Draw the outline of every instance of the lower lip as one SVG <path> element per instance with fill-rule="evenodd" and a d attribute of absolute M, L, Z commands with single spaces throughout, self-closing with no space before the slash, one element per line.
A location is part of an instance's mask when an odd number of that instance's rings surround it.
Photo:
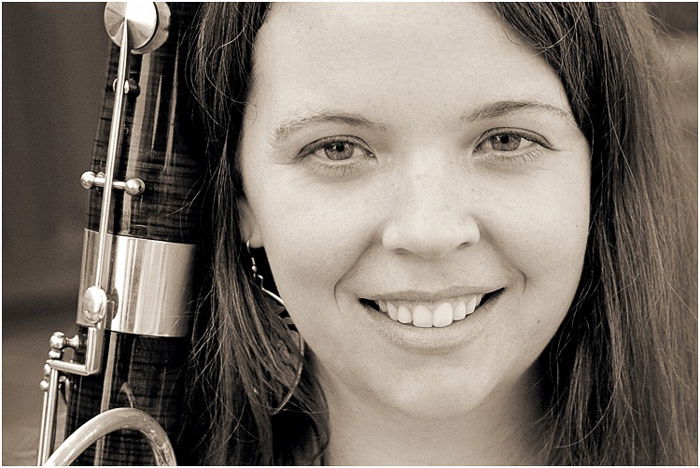
<path fill-rule="evenodd" d="M 504 291 L 500 291 L 463 320 L 457 321 L 446 327 L 438 327 L 422 328 L 392 320 L 387 314 L 376 310 L 369 306 L 361 304 L 367 313 L 369 319 L 373 321 L 372 327 L 392 345 L 414 353 L 427 354 L 440 354 L 449 353 L 461 348 L 480 335 L 484 327 L 489 313 L 500 299 Z"/>

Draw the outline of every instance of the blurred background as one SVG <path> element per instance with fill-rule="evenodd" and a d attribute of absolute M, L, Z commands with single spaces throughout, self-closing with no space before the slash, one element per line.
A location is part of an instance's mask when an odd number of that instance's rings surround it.
<path fill-rule="evenodd" d="M 109 43 L 103 28 L 103 4 L 2 3 L 2 10 L 2 222 L 2 434 L 3 440 L 2 461 L 3 465 L 34 464 L 43 395 L 39 388 L 44 361 L 47 357 L 49 336 L 55 331 L 74 332 L 85 211 L 87 206 L 87 192 L 79 185 L 79 176 L 88 169 L 104 85 Z M 683 151 L 687 153 L 697 181 L 697 3 L 656 3 L 647 5 L 657 18 L 673 79 L 667 83 L 673 92 L 673 106 L 679 114 L 683 129 Z M 697 201 L 697 193 L 689 194 Z"/>

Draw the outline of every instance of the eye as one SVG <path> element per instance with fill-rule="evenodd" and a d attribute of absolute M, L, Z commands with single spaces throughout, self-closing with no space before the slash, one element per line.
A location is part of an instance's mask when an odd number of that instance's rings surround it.
<path fill-rule="evenodd" d="M 501 152 L 511 152 L 520 149 L 524 150 L 539 144 L 519 134 L 512 132 L 504 132 L 490 135 L 477 146 L 478 149 L 498 151 Z"/>
<path fill-rule="evenodd" d="M 351 159 L 356 152 L 361 151 L 355 144 L 344 141 L 337 141 L 326 144 L 322 147 L 323 153 L 328 159 L 335 160 L 344 160 Z"/>
<path fill-rule="evenodd" d="M 534 143 L 514 133 L 502 133 L 491 136 L 487 141 L 491 148 L 497 151 L 514 151 L 520 148 L 523 143 L 527 146 Z"/>
<path fill-rule="evenodd" d="M 322 138 L 306 145 L 295 158 L 315 175 L 331 178 L 349 177 L 360 174 L 367 165 L 376 161 L 376 157 L 363 140 L 353 136 L 345 135 Z"/>
<path fill-rule="evenodd" d="M 489 159 L 515 161 L 520 160 L 530 160 L 537 156 L 543 148 L 551 148 L 544 138 L 532 132 L 519 129 L 493 129 L 483 135 L 475 148 L 475 153 L 483 155 Z"/>
<path fill-rule="evenodd" d="M 322 160 L 341 162 L 364 157 L 372 156 L 371 151 L 358 139 L 348 136 L 338 136 L 334 137 L 330 137 L 318 140 L 308 145 L 301 151 L 300 156 L 313 156 Z"/>

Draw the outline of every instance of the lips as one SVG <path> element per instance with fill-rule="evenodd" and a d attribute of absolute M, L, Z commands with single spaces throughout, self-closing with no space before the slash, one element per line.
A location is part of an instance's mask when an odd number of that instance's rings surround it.
<path fill-rule="evenodd" d="M 420 328 L 446 327 L 455 322 L 463 320 L 476 311 L 480 307 L 503 290 L 500 289 L 489 293 L 479 294 L 471 294 L 434 301 L 424 301 L 393 299 L 380 299 L 376 300 L 366 299 L 360 299 L 362 303 L 378 312 L 386 314 L 394 321 Z"/>

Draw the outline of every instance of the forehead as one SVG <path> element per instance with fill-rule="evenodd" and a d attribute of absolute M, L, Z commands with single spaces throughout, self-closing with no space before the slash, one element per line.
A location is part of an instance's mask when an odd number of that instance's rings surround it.
<path fill-rule="evenodd" d="M 254 54 L 254 75 L 253 102 L 257 104 L 264 90 L 264 101 L 291 112 L 304 108 L 333 107 L 362 111 L 367 104 L 386 113 L 423 111 L 426 118 L 476 108 L 490 100 L 517 100 L 532 99 L 568 109 L 565 95 L 557 76 L 544 60 L 524 44 L 516 33 L 503 24 L 487 5 L 455 3 L 362 3 L 276 3 L 272 8 L 256 39 Z"/>

